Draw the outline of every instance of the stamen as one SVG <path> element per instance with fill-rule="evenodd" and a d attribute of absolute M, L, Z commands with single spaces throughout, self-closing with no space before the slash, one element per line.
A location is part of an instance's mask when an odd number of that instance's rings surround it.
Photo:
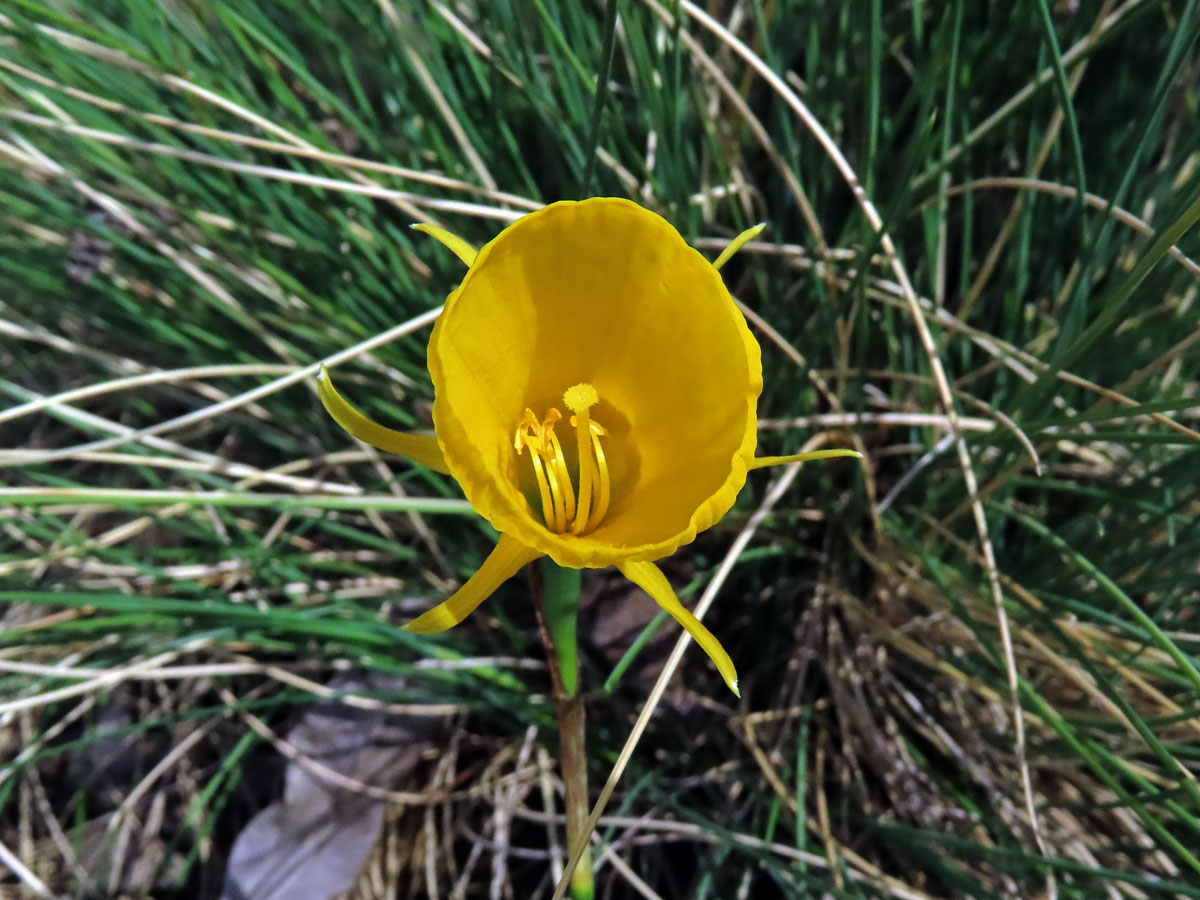
<path fill-rule="evenodd" d="M 541 434 L 541 427 L 532 411 L 527 408 L 515 434 L 514 445 L 519 456 L 525 446 L 529 446 L 530 454 L 541 499 L 544 519 L 548 522 L 554 521 L 558 523 L 558 505 L 554 502 L 540 456 L 544 451 L 544 441 Z"/>
<path fill-rule="evenodd" d="M 606 433 L 597 423 L 592 422 L 592 443 L 598 470 L 598 478 L 600 489 L 598 501 L 588 520 L 587 530 L 591 531 L 602 521 L 608 509 L 610 498 L 610 479 L 605 455 L 599 438 L 601 434 Z"/>
<path fill-rule="evenodd" d="M 580 383 L 568 389 L 564 395 L 564 402 L 576 415 L 571 418 L 576 430 L 576 438 L 579 451 L 579 492 L 576 513 L 571 529 L 573 534 L 581 534 L 588 524 L 592 498 L 594 471 L 595 466 L 593 454 L 586 452 L 592 438 L 590 425 L 589 410 L 598 400 L 598 394 L 594 387 L 586 383 Z"/>
<path fill-rule="evenodd" d="M 551 408 L 543 421 L 542 426 L 547 437 L 546 456 L 547 466 L 551 474 L 552 483 L 556 484 L 558 489 L 556 496 L 561 498 L 561 515 L 558 519 L 559 525 L 557 532 L 563 531 L 572 520 L 575 514 L 576 503 L 574 491 L 561 444 L 554 430 L 554 425 L 563 418 L 557 409 Z"/>
<path fill-rule="evenodd" d="M 556 485 L 552 482 L 548 483 L 543 468 L 543 464 L 536 453 L 531 450 L 531 460 L 533 464 L 542 502 L 544 519 L 548 522 L 553 520 L 556 526 L 560 524 L 561 505 L 557 496 Z"/>
<path fill-rule="evenodd" d="M 560 440 L 555 433 L 555 426 L 564 416 L 552 407 L 540 423 L 531 410 L 526 410 L 519 423 L 514 441 L 518 455 L 528 446 L 540 495 L 546 527 L 559 535 L 569 530 L 576 535 L 588 533 L 600 524 L 607 512 L 611 496 L 611 482 L 607 461 L 600 439 L 608 434 L 604 427 L 590 419 L 589 409 L 599 401 L 598 392 L 590 384 L 580 383 L 564 393 L 564 403 L 575 413 L 569 420 L 576 433 L 579 465 L 579 491 L 575 491 Z"/>

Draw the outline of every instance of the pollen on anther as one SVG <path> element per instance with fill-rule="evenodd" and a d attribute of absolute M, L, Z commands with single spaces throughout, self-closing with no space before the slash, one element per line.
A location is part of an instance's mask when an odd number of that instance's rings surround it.
<path fill-rule="evenodd" d="M 563 403 L 573 412 L 580 413 L 594 405 L 598 402 L 598 391 L 589 383 L 579 383 L 568 389 L 563 396 Z"/>

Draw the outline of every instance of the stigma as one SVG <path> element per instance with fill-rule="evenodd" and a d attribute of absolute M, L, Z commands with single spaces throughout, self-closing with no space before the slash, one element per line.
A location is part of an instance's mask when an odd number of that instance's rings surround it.
<path fill-rule="evenodd" d="M 573 414 L 568 422 L 574 431 L 578 453 L 577 488 L 571 477 L 560 440 L 554 428 L 563 418 L 557 408 L 550 408 L 540 422 L 532 410 L 526 409 L 516 428 L 514 446 L 518 455 L 528 448 L 546 527 L 554 533 L 586 534 L 598 526 L 607 512 L 611 495 L 611 483 L 606 459 L 600 439 L 609 433 L 590 417 L 590 408 L 600 401 L 597 390 L 591 384 L 581 383 L 568 388 L 563 397 L 564 404 Z"/>

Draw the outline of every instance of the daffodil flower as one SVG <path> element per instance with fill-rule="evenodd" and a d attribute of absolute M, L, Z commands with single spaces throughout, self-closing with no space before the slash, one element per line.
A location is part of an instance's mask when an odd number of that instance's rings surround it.
<path fill-rule="evenodd" d="M 624 199 L 597 198 L 554 204 L 516 220 L 477 253 L 466 241 L 434 225 L 413 226 L 440 240 L 469 267 L 460 285 L 449 297 L 431 335 L 427 359 L 435 391 L 433 414 L 436 437 L 396 432 L 361 415 L 338 394 L 324 369 L 319 376 L 319 396 L 332 417 L 357 439 L 456 478 L 471 505 L 502 535 L 483 565 L 456 593 L 406 626 L 415 633 L 439 632 L 458 624 L 521 567 L 544 554 L 566 568 L 617 567 L 678 621 L 705 650 L 730 688 L 737 694 L 736 668 L 720 643 L 681 602 L 655 562 L 688 543 L 730 509 L 751 468 L 856 453 L 848 450 L 829 450 L 788 456 L 756 457 L 756 403 L 762 388 L 760 350 L 717 270 L 758 228 L 740 235 L 714 264 L 703 257 L 662 217 Z"/>

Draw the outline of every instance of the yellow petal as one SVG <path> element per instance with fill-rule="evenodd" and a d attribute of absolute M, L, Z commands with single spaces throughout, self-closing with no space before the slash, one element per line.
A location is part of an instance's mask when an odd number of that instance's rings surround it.
<path fill-rule="evenodd" d="M 830 449 L 813 451 L 791 455 L 758 457 L 752 459 L 749 464 L 750 469 L 755 469 L 770 466 L 824 459 L 848 457 L 862 459 L 862 454 L 856 451 L 847 449 Z"/>
<path fill-rule="evenodd" d="M 425 233 L 433 237 L 453 252 L 463 262 L 469 267 L 474 263 L 477 255 L 477 250 L 462 238 L 439 226 L 427 223 L 418 223 L 410 226 L 415 230 Z"/>
<path fill-rule="evenodd" d="M 420 634 L 426 634 L 444 631 L 460 623 L 495 591 L 497 587 L 518 571 L 521 567 L 542 555 L 538 552 L 505 535 L 501 535 L 499 542 L 476 573 L 451 597 L 406 625 L 406 630 Z"/>
<path fill-rule="evenodd" d="M 740 698 L 735 666 L 729 656 L 715 636 L 687 609 L 682 606 L 669 582 L 658 567 L 653 562 L 626 562 L 617 564 L 624 575 L 644 590 L 687 631 L 700 647 L 706 652 L 733 693 Z"/>
<path fill-rule="evenodd" d="M 713 267 L 718 270 L 743 246 L 763 231 L 767 223 L 760 223 L 742 232 L 731 241 L 713 263 Z"/>
<path fill-rule="evenodd" d="M 569 567 L 603 567 L 624 560 L 653 560 L 672 553 L 727 513 L 743 483 L 757 442 L 756 407 L 762 384 L 760 350 L 717 271 L 664 218 L 625 199 L 594 198 L 580 202 L 559 202 L 517 220 L 483 248 L 436 323 L 429 345 L 429 367 L 435 388 L 434 423 L 447 463 L 473 507 L 497 528 Z M 526 407 L 540 414 L 562 404 L 563 391 L 579 383 L 594 385 L 600 400 L 590 414 L 609 431 L 603 446 L 612 487 L 609 508 L 603 521 L 586 534 L 555 534 L 536 511 L 537 495 L 521 493 L 522 472 L 510 441 Z"/>
<path fill-rule="evenodd" d="M 435 471 L 448 474 L 449 470 L 437 441 L 434 437 L 410 434 L 392 430 L 369 419 L 345 401 L 333 386 L 327 371 L 323 365 L 317 379 L 319 397 L 328 414 L 344 429 L 354 437 L 384 451 L 398 454 Z"/>

